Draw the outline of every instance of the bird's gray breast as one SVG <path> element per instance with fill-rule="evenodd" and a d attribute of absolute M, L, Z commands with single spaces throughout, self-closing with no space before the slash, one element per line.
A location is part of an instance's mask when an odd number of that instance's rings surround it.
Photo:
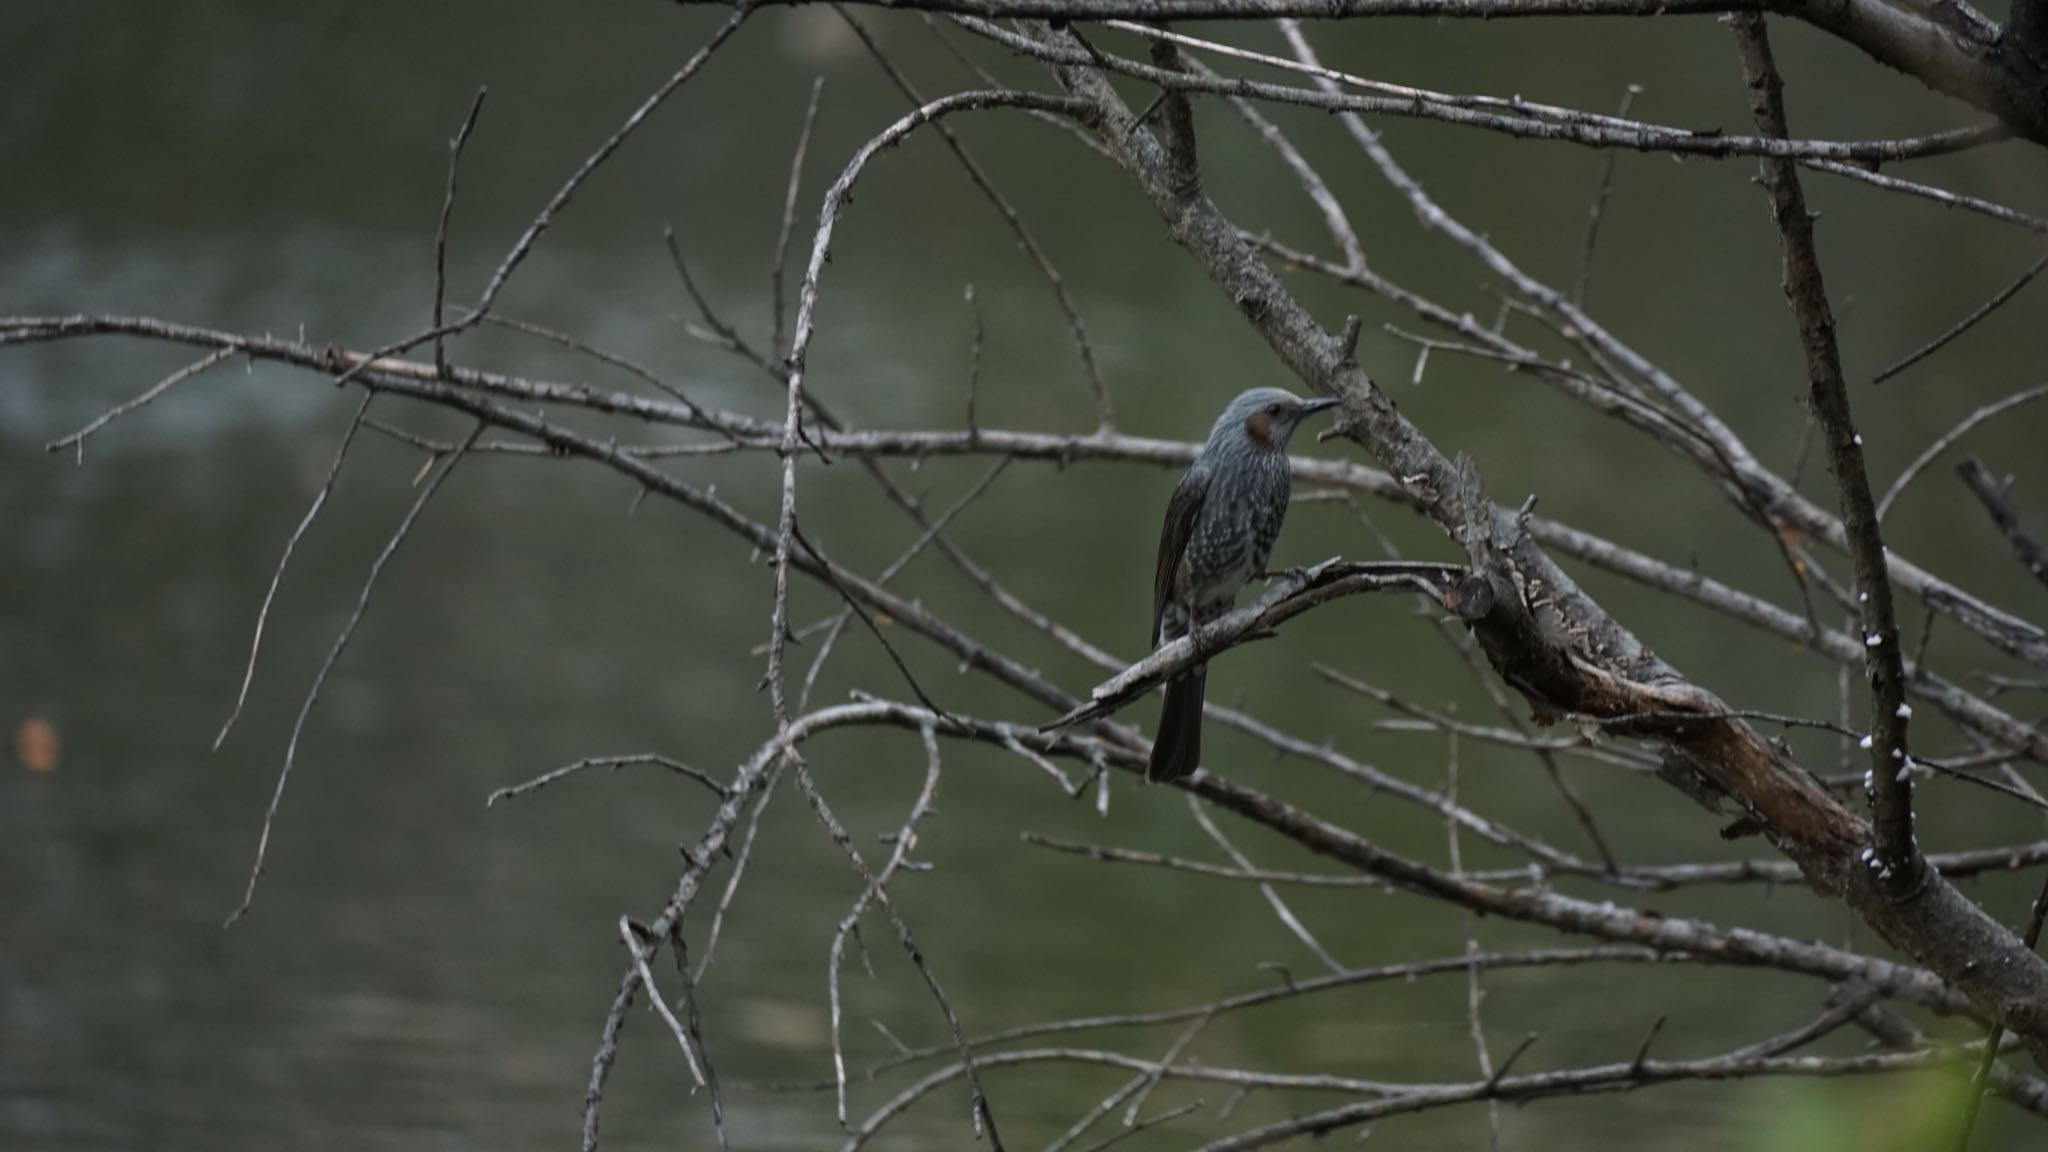
<path fill-rule="evenodd" d="M 1263 570 L 1283 524 L 1291 489 L 1284 454 L 1252 450 L 1239 454 L 1211 474 L 1210 487 L 1183 554 L 1177 590 L 1184 601 L 1193 601 L 1199 617 L 1207 618 L 1228 610 L 1240 589 Z"/>

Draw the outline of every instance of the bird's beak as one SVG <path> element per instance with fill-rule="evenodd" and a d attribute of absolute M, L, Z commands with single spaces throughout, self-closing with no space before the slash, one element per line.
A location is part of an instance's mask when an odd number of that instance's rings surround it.
<path fill-rule="evenodd" d="M 1338 406 L 1341 402 L 1340 398 L 1326 397 L 1320 397 L 1314 399 L 1303 401 L 1300 406 L 1301 414 L 1305 416 Z"/>

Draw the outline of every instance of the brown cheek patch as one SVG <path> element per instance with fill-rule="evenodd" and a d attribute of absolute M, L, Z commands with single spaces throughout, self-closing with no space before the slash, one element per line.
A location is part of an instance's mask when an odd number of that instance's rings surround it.
<path fill-rule="evenodd" d="M 1253 442 L 1263 446 L 1270 446 L 1272 442 L 1272 432 L 1269 414 L 1262 410 L 1254 413 L 1247 419 L 1245 427 L 1248 435 Z"/>

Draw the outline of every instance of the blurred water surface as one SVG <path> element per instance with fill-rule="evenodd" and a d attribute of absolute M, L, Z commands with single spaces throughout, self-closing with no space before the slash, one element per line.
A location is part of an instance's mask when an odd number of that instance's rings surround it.
<path fill-rule="evenodd" d="M 659 750 L 723 776 L 771 730 L 755 647 L 767 634 L 769 578 L 726 534 L 591 467 L 496 456 L 465 461 L 390 565 L 307 725 L 253 915 L 225 933 L 303 692 L 408 502 L 418 453 L 366 436 L 283 582 L 246 714 L 219 753 L 207 751 L 238 690 L 257 605 L 356 402 L 299 373 L 236 365 L 191 382 L 89 441 L 80 467 L 41 448 L 183 362 L 177 351 L 111 340 L 6 351 L 0 369 L 0 723 L 44 722 L 63 742 L 53 771 L 0 766 L 0 1143 L 12 1149 L 543 1148 L 571 1143 L 596 1035 L 622 968 L 617 916 L 653 914 L 711 809 L 705 792 L 654 771 L 581 778 L 485 811 L 488 791 L 587 755 Z M 451 298 L 467 301 L 561 178 L 700 42 L 718 15 L 658 5 L 16 3 L 0 56 L 0 313 L 125 312 L 370 348 L 416 330 L 427 316 L 447 141 L 479 84 L 492 93 L 465 161 L 450 251 Z M 901 101 L 826 9 L 764 13 L 582 190 L 504 297 L 503 309 L 653 365 L 705 400 L 769 416 L 781 403 L 754 368 L 696 343 L 660 238 L 670 224 L 724 314 L 765 345 L 769 253 L 810 76 L 827 87 L 799 209 L 799 253 L 825 183 Z M 1105 819 L 1017 760 L 948 748 L 942 802 L 896 895 L 972 1032 L 1060 1016 L 1191 1004 L 1319 967 L 1246 887 L 1054 856 L 1017 840 L 1019 829 L 1215 858 L 1178 796 L 1117 785 Z M 979 413 L 985 426 L 1090 428 L 1086 387 L 1047 291 L 939 145 L 922 138 L 878 161 L 847 219 L 827 279 L 811 385 L 857 423 L 914 429 L 957 423 L 964 403 L 970 281 L 989 318 Z M 1778 293 L 1775 243 L 1749 166 L 1623 155 L 1589 298 L 1599 316 L 1711 401 L 1765 458 L 1789 469 L 1803 424 L 1795 334 Z M 1126 429 L 1192 439 L 1239 387 L 1288 381 L 1122 178 L 1056 131 L 1002 113 L 957 123 L 1058 261 L 1084 308 Z M 1367 319 L 1362 357 L 1438 444 L 1474 455 L 1497 494 L 1791 603 L 1780 561 L 1694 473 L 1528 381 L 1441 355 L 1418 388 L 1386 307 L 1304 280 L 1302 295 L 1332 326 L 1349 310 Z M 1746 126 L 1734 53 L 1711 21 L 1319 27 L 1327 62 L 1385 78 L 1606 108 L 1639 82 L 1638 113 L 1699 125 Z M 827 1079 L 826 945 L 858 884 L 796 796 L 779 792 L 700 997 L 719 1073 L 731 1082 Z M 1119 655 L 1135 655 L 1166 472 L 1014 466 L 955 533 L 1013 589 Z M 1809 181 L 1852 374 L 1867 375 L 1959 316 L 2033 258 L 2021 233 L 1815 176 Z M 1672 1056 L 1707 1053 L 1793 1025 L 1818 1006 L 1815 986 L 1770 974 L 1662 967 L 1491 976 L 1485 1011 L 1496 1054 L 1540 1031 L 1524 1069 L 1625 1058 L 1659 1014 Z M 1404 601 L 1352 602 L 1218 665 L 1215 694 L 1431 788 L 1444 779 L 1443 741 L 1373 728 L 1377 715 L 1308 675 L 1314 657 L 1437 705 L 1487 708 L 1459 663 Z M 1912 1084 L 1694 1086 L 1537 1105 L 1505 1116 L 1512 1148 L 1888 1148 L 1941 1104 Z M 1473 1075 L 1459 980 L 1382 985 L 1214 1023 L 1192 1050 L 1203 1062 L 1417 1080 Z M 1599 156 L 1397 121 L 1386 138 L 1434 194 L 1542 276 L 1569 281 Z M 1858 403 L 1880 478 L 1977 404 L 2041 380 L 2048 333 L 2024 298 L 1944 356 Z M 1835 677 L 1820 661 L 1594 574 L 1588 584 L 1665 655 L 1737 704 L 1831 716 Z M 1376 266 L 1486 317 L 1497 307 L 1477 268 L 1415 223 L 1325 117 L 1278 112 L 1345 198 Z M 1779 34 L 1797 130 L 1817 136 L 1896 135 L 1960 122 L 1963 113 L 1800 28 Z M 604 1114 L 610 1147 L 706 1147 L 710 1121 L 660 1023 L 636 1009 Z M 1894 545 L 2025 613 L 2044 606 L 1938 468 L 1891 522 Z M 1414 960 L 1458 947 L 1455 919 L 1408 896 L 1316 889 L 1290 899 L 1344 963 Z M 924 772 L 914 737 L 840 732 L 808 749 L 827 793 L 865 846 L 900 819 Z M 1306 247 L 1323 243 L 1314 211 L 1243 126 L 1202 105 L 1209 187 L 1241 223 Z M 1573 768 L 1621 851 L 1648 862 L 1750 853 L 1660 784 Z M 1442 860 L 1441 826 L 1218 731 L 1217 765 L 1330 812 L 1392 847 Z M 914 1045 L 945 1036 L 923 988 L 879 923 L 846 973 L 848 1050 L 858 1065 L 892 1051 L 873 1019 Z M 806 466 L 803 518 L 826 549 L 872 570 L 916 534 L 848 465 Z M 1042 1145 L 1126 1077 L 1043 1067 L 990 1073 L 996 1114 L 1015 1147 Z M 928 604 L 1078 690 L 1094 678 L 926 556 L 900 579 Z M 1465 794 L 1576 851 L 1584 842 L 1534 763 L 1461 748 Z M 1795 892 L 1708 891 L 1648 903 L 1828 940 L 1855 932 L 1844 912 Z M 827 1097 L 727 1092 L 738 1147 L 834 1147 L 841 1139 Z M 2043 211 L 2039 150 L 2009 145 L 1917 166 L 1914 174 Z M 529 375 L 631 388 L 632 381 L 540 342 L 483 332 L 455 354 Z M 1934 847 L 2035 836 L 2033 821 L 1929 789 L 1922 836 Z M 2033 507 L 2048 507 L 2038 414 L 1972 440 Z M 1038 713 L 905 638 L 912 665 L 949 707 L 1034 721 Z M 1298 508 L 1282 556 L 1375 555 L 1379 546 L 1339 504 Z M 874 23 L 928 91 L 973 83 L 913 16 Z M 947 1088 L 890 1132 L 886 1148 L 964 1147 L 965 1097 Z M 763 459 L 678 465 L 758 516 L 773 517 L 773 468 Z M 875 644 L 853 631 L 816 692 L 903 691 Z M 1398 1147 L 1464 1150 L 1486 1139 L 1478 1111 L 1390 1121 Z M 891 468 L 938 502 L 963 491 L 982 461 Z M 1426 525 L 1369 509 L 1412 555 L 1449 555 Z M 1223 1129 L 1191 1116 L 1128 1146 L 1182 1147 Z M 1320 1105 L 1307 1095 L 1252 1098 L 1228 1127 Z M 1225 1103 L 1215 1088 L 1168 1084 L 1151 1107 Z M 2025 884 L 1978 883 L 1994 915 L 2018 916 Z M 1993 1110 L 1980 1149 L 2034 1147 Z M 380 401 L 383 416 L 437 436 L 460 427 Z M 1231 824 L 1261 864 L 1309 863 Z M 1172 1041 L 1159 1032 L 1086 1040 L 1154 1054 Z M 1489 947 L 1551 938 L 1482 922 Z M 903 1084 L 855 1085 L 856 1118 Z M 802 587 L 799 623 L 835 606 Z M 1468 866 L 1513 862 L 1468 843 Z"/>

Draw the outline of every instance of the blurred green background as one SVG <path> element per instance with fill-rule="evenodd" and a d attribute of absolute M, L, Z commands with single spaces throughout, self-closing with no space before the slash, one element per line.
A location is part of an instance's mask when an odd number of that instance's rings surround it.
<path fill-rule="evenodd" d="M 591 1053 L 623 963 L 616 918 L 653 915 L 711 810 L 702 790 L 652 771 L 581 778 L 485 812 L 488 791 L 587 755 L 660 750 L 724 777 L 772 728 L 755 648 L 767 635 L 770 576 L 729 536 L 593 467 L 495 456 L 465 462 L 392 563 L 309 723 L 252 916 L 224 934 L 303 692 L 408 501 L 417 453 L 367 436 L 285 578 L 241 726 L 212 754 L 280 547 L 317 489 L 355 402 L 304 374 L 238 364 L 189 383 L 89 441 L 82 468 L 41 448 L 193 355 L 111 339 L 0 352 L 0 724 L 48 723 L 63 740 L 54 772 L 0 763 L 0 1144 L 13 1149 L 544 1148 L 573 1142 Z M 373 348 L 425 324 L 447 142 L 479 84 L 492 91 L 466 158 L 449 255 L 452 301 L 467 301 L 560 181 L 723 17 L 667 5 L 14 3 L 0 52 L 0 314 L 120 312 Z M 827 92 L 800 201 L 793 285 L 821 190 L 860 142 L 902 111 L 900 98 L 827 8 L 763 13 L 583 189 L 502 299 L 501 309 L 654 365 L 707 401 L 773 416 L 781 401 L 753 369 L 684 335 L 690 313 L 659 240 L 671 223 L 709 294 L 758 343 L 769 328 L 768 268 L 791 151 L 813 75 Z M 1016 759 L 949 747 L 940 804 L 895 895 L 972 1033 L 1065 1015 L 1183 1006 L 1318 968 L 1249 886 L 1059 857 L 1018 841 L 1020 829 L 1217 859 L 1179 797 L 1116 779 L 1106 819 Z M 810 386 L 858 424 L 913 429 L 959 423 L 972 282 L 988 316 L 979 412 L 984 425 L 1079 431 L 1093 426 L 1086 386 L 1048 291 L 937 141 L 920 137 L 876 163 L 842 229 L 826 279 Z M 1622 155 L 1588 300 L 1596 314 L 1711 402 L 1766 460 L 1788 471 L 1803 427 L 1801 365 L 1752 164 Z M 1126 431 L 1192 440 L 1239 388 L 1291 381 L 1118 173 L 1056 130 L 1001 112 L 953 122 L 1044 241 L 1083 307 Z M 1777 553 L 1688 467 L 1526 380 L 1440 354 L 1418 387 L 1384 304 L 1303 279 L 1301 296 L 1328 324 L 1363 315 L 1361 358 L 1442 448 L 1472 453 L 1504 502 L 1538 493 L 1543 512 L 1794 605 Z M 1376 23 L 1313 29 L 1327 63 L 1380 78 L 1605 109 L 1639 83 L 1638 115 L 1747 130 L 1735 54 L 1711 19 L 1630 22 Z M 779 792 L 701 996 L 713 1058 L 728 1081 L 827 1079 L 826 946 L 858 883 L 791 789 Z M 1019 595 L 1121 656 L 1136 656 L 1166 470 L 1016 465 L 953 534 Z M 1915 1149 L 1949 1128 L 1950 1081 L 1693 1085 L 1505 1110 L 1510 1148 Z M 1429 704 L 1492 716 L 1461 663 L 1405 600 L 1350 600 L 1218 664 L 1211 694 L 1432 789 L 1444 780 L 1444 740 L 1374 728 L 1383 714 L 1311 676 L 1317 658 Z M 1965 313 L 2034 259 L 2040 240 L 1983 219 L 1809 175 L 1850 374 L 1861 380 Z M 1801 1022 L 1824 989 L 1774 973 L 1663 966 L 1493 975 L 1484 1010 L 1496 1055 L 1538 1031 L 1521 1070 L 1625 1059 L 1660 1014 L 1663 1056 L 1705 1055 Z M 1473 1076 L 1459 977 L 1364 988 L 1215 1022 L 1189 1052 L 1204 1063 L 1425 1081 Z M 1552 283 L 1570 282 L 1601 155 L 1440 126 L 1386 122 L 1388 144 L 1447 207 Z M 1958 417 L 2045 375 L 2040 286 L 1938 358 L 1856 401 L 1880 484 Z M 1821 659 L 1592 573 L 1587 585 L 1664 656 L 1737 705 L 1831 717 L 1836 677 Z M 1351 209 L 1375 268 L 1487 318 L 1497 298 L 1471 260 L 1421 230 L 1328 117 L 1275 109 Z M 1776 28 L 1795 130 L 1813 136 L 1907 135 L 1971 116 L 1802 27 Z M 2045 603 L 1941 466 L 1898 505 L 1888 541 L 1999 604 L 2039 618 Z M 660 1022 L 636 1008 L 604 1113 L 608 1147 L 707 1147 L 711 1122 Z M 1446 859 L 1440 823 L 1211 726 L 1210 763 L 1431 861 Z M 1665 785 L 1598 766 L 1570 766 L 1620 852 L 1643 863 L 1753 855 Z M 1318 888 L 1289 898 L 1338 959 L 1358 966 L 1456 950 L 1457 917 L 1410 896 Z M 825 790 L 873 858 L 920 786 L 924 755 L 905 733 L 833 733 L 807 750 Z M 1209 189 L 1241 225 L 1321 251 L 1320 222 L 1291 178 L 1225 108 L 1198 105 Z M 872 979 L 849 957 L 845 1038 L 856 1065 L 891 1051 L 871 1019 L 913 1044 L 942 1040 L 944 1025 L 884 925 L 871 920 Z M 806 530 L 837 557 L 875 570 L 917 534 L 849 464 L 804 466 Z M 1127 1077 L 1043 1066 L 988 1074 L 993 1107 L 1013 1147 L 1042 1146 Z M 1479 808 L 1581 853 L 1586 844 L 1534 761 L 1465 746 L 1461 790 Z M 1876 948 L 1841 909 L 1795 890 L 1741 889 L 1649 897 L 1647 907 Z M 933 556 L 899 580 L 924 602 L 1079 692 L 1095 673 L 1003 615 Z M 2011 144 L 1906 169 L 1950 187 L 2048 211 L 2048 155 Z M 727 1093 L 736 1147 L 837 1147 L 829 1096 Z M 1334 1100 L 1262 1093 L 1216 1123 L 1228 1092 L 1169 1082 L 1149 1107 L 1207 1106 L 1127 1146 L 1167 1149 Z M 2038 837 L 2041 821 L 1972 792 L 1925 788 L 1922 840 L 1931 850 Z M 2041 412 L 2024 410 L 1969 441 L 2033 509 L 2048 509 Z M 633 382 L 539 342 L 487 331 L 454 347 L 464 361 L 619 388 Z M 905 636 L 899 646 L 947 707 L 1034 723 L 1042 714 Z M 1297 508 L 1277 560 L 1380 553 L 1346 508 Z M 914 15 L 870 22 L 929 93 L 974 83 Z M 761 517 L 774 516 L 775 468 L 760 457 L 675 466 Z M 888 1131 L 882 1148 L 965 1147 L 965 1097 L 952 1087 Z M 1416 1150 L 1483 1147 L 1481 1109 L 1390 1120 L 1378 1139 Z M 877 646 L 854 630 L 817 692 L 904 692 Z M 937 504 L 965 489 L 983 461 L 889 467 Z M 1405 512 L 1368 509 L 1411 556 L 1450 557 L 1445 541 Z M 2041 1131 L 1989 1106 L 1979 1149 L 2039 1147 Z M 1935 630 L 1946 671 L 2003 667 L 1954 630 Z M 1973 882 L 1994 916 L 2021 916 L 2031 878 Z M 1308 862 L 1233 821 L 1238 846 L 1274 868 Z M 1487 947 L 1560 942 L 1542 932 L 1480 921 Z M 460 426 L 387 400 L 382 415 L 438 435 Z M 1795 736 L 1807 763 L 1833 770 L 1834 742 Z M 1173 1030 L 1098 1041 L 1156 1055 Z M 861 1117 L 906 1081 L 855 1087 Z M 1030 66 L 975 49 L 1005 76 L 1040 83 Z M 1468 867 L 1520 863 L 1466 839 Z M 799 625 L 836 606 L 800 586 Z M 1923 708 L 1922 747 L 1955 743 Z M 1213 30 L 1276 51 L 1268 30 Z M 1805 489 L 1834 502 L 1816 460 Z"/>

